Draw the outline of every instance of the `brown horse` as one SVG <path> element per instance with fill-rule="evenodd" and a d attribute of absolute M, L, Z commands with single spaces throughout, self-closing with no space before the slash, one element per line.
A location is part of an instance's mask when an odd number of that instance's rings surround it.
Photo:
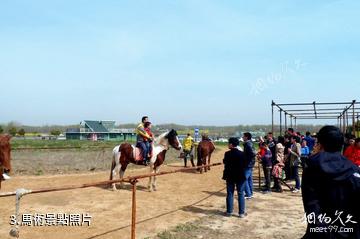
<path fill-rule="evenodd" d="M 213 142 L 207 139 L 204 139 L 206 140 L 202 140 L 198 145 L 197 152 L 197 166 L 209 165 L 210 163 L 211 155 L 215 149 Z M 210 170 L 210 167 L 204 167 L 205 172 L 207 172 L 207 170 Z M 203 170 L 202 168 L 199 170 L 201 174 Z"/>
<path fill-rule="evenodd" d="M 0 135 L 0 189 L 1 187 L 1 181 L 5 180 L 4 175 L 4 173 L 6 173 L 10 172 L 11 168 L 11 162 L 10 164 L 11 156 L 11 147 L 10 142 L 11 136 L 7 135 Z"/>
<path fill-rule="evenodd" d="M 170 146 L 171 146 L 177 150 L 181 150 L 182 146 L 177 136 L 177 132 L 173 129 L 170 131 L 162 134 L 156 138 L 153 147 L 153 154 L 150 160 L 150 173 L 159 173 L 160 167 L 164 162 L 166 153 Z M 112 180 L 118 171 L 120 179 L 122 179 L 124 175 L 126 169 L 129 163 L 142 164 L 142 159 L 136 161 L 136 155 L 135 151 L 138 150 L 135 147 L 128 143 L 124 143 L 117 146 L 113 149 L 113 158 L 110 175 L 110 180 Z M 149 181 L 148 186 L 149 191 L 156 190 L 156 176 L 152 176 L 154 177 L 149 177 Z M 113 190 L 116 190 L 116 185 L 112 184 Z M 121 187 L 123 186 L 123 183 L 120 183 Z"/>

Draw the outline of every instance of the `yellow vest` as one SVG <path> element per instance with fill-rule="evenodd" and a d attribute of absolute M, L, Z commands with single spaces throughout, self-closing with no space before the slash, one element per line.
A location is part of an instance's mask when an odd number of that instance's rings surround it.
<path fill-rule="evenodd" d="M 143 141 L 142 138 L 142 137 L 149 138 L 150 138 L 150 137 L 144 129 L 144 124 L 142 123 L 140 123 L 137 127 L 135 131 L 136 131 L 137 137 L 137 141 Z"/>
<path fill-rule="evenodd" d="M 186 150 L 190 151 L 193 145 L 193 141 L 194 142 L 192 137 L 190 136 L 189 136 L 185 138 L 183 142 L 184 150 Z"/>

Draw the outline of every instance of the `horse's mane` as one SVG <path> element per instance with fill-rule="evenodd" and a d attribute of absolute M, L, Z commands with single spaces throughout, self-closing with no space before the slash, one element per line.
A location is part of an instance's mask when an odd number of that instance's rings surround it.
<path fill-rule="evenodd" d="M 160 144 L 161 142 L 169 132 L 170 131 L 167 131 L 161 134 L 157 137 L 156 137 L 154 142 L 157 144 Z"/>

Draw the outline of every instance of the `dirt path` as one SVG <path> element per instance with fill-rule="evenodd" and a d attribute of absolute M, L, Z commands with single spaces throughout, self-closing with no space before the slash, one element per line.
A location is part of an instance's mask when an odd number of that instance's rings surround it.
<path fill-rule="evenodd" d="M 142 180 L 138 183 L 137 200 L 137 225 L 136 232 L 137 238 L 152 237 L 161 232 L 182 223 L 196 220 L 206 216 L 215 220 L 204 225 L 208 225 L 210 230 L 221 230 L 226 234 L 233 230 L 243 232 L 243 236 L 234 238 L 299 238 L 305 229 L 305 225 L 300 222 L 303 214 L 300 194 L 294 195 L 288 192 L 281 194 L 263 195 L 256 193 L 255 198 L 247 202 L 249 215 L 244 221 L 237 218 L 224 218 L 220 216 L 225 209 L 225 185 L 221 178 L 223 166 L 213 167 L 208 173 L 202 175 L 192 172 L 165 175 L 158 178 L 158 191 L 150 193 L 146 190 L 147 180 Z M 32 195 L 26 195 L 21 201 L 21 213 L 35 214 L 58 213 L 78 214 L 87 213 L 92 216 L 91 226 L 22 226 L 20 230 L 20 238 L 44 238 L 57 239 L 70 238 L 85 239 L 130 238 L 131 208 L 131 195 L 130 184 L 125 189 L 114 192 L 106 188 L 98 187 Z M 2 192 L 13 191 L 17 188 L 35 189 L 52 186 L 61 186 L 100 181 L 107 179 L 110 172 L 101 172 L 99 173 L 92 173 L 69 175 L 39 176 L 14 176 L 12 180 L 8 181 L 3 184 Z M 10 229 L 9 218 L 15 211 L 14 197 L 0 199 L 0 238 L 11 238 L 8 234 Z M 225 150 L 217 150 L 213 158 L 213 162 L 220 162 Z M 148 169 L 143 168 L 129 171 L 126 175 L 133 175 L 147 173 Z M 180 167 L 181 163 L 165 166 L 161 170 L 163 171 Z"/>

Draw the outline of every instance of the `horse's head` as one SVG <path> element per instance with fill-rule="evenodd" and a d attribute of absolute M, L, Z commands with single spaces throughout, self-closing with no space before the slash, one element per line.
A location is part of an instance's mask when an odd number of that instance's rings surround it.
<path fill-rule="evenodd" d="M 11 136 L 7 135 L 0 135 L 0 167 L 4 167 L 4 171 L 10 171 L 11 169 L 10 158 L 11 160 L 11 153 L 10 155 L 11 149 L 10 142 Z"/>
<path fill-rule="evenodd" d="M 174 148 L 178 150 L 179 150 L 183 147 L 182 146 L 178 138 L 178 136 L 177 132 L 173 129 L 169 131 L 165 136 L 166 139 L 168 139 L 169 144 Z"/>

